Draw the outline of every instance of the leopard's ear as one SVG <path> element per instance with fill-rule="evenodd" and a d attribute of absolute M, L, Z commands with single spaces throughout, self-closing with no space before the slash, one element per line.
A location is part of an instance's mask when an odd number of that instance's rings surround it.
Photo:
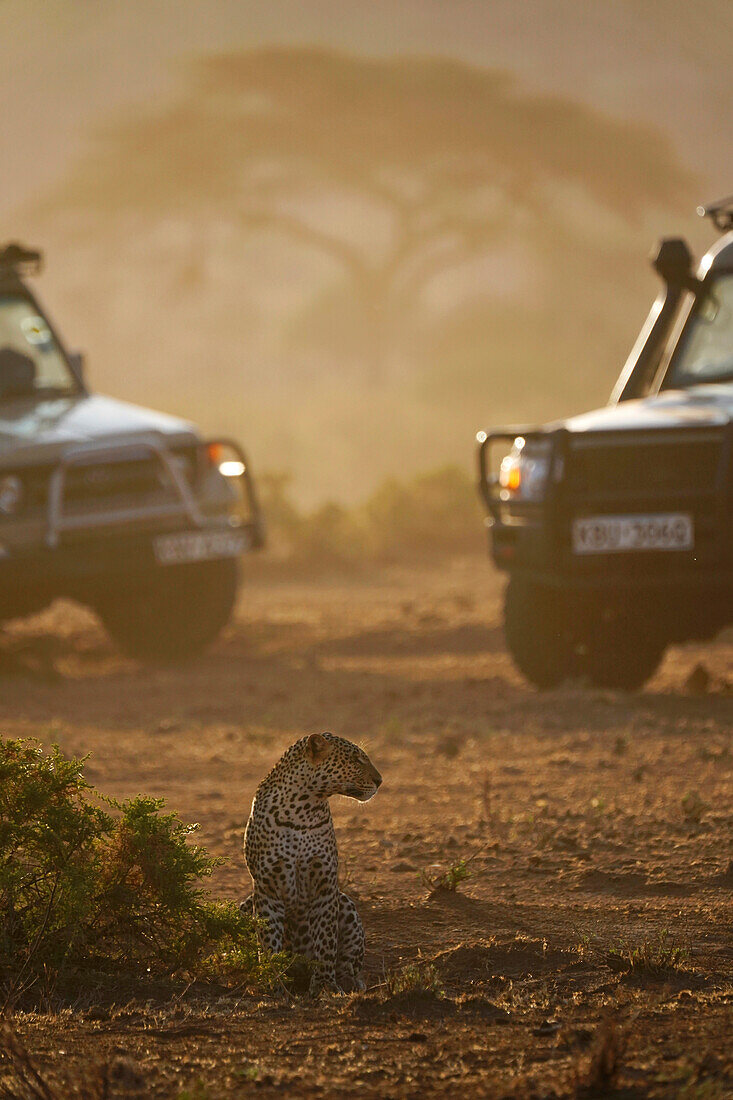
<path fill-rule="evenodd" d="M 332 746 L 328 740 L 321 734 L 313 734 L 308 737 L 306 745 L 306 757 L 312 765 L 316 766 L 324 762 L 330 755 L 332 750 Z"/>

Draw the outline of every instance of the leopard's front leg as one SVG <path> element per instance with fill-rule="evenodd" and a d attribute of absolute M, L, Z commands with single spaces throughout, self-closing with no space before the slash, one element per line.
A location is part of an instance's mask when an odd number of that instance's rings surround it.
<path fill-rule="evenodd" d="M 323 989 L 335 992 L 343 992 L 336 981 L 336 970 L 338 935 L 339 898 L 337 885 L 334 885 L 311 901 L 309 917 L 310 943 L 314 968 L 310 985 L 310 992 L 314 997 Z"/>
<path fill-rule="evenodd" d="M 255 885 L 253 900 L 253 910 L 255 918 L 259 921 L 258 937 L 261 951 L 272 953 L 282 952 L 284 948 L 285 920 L 285 904 L 278 899 L 267 895 Z"/>
<path fill-rule="evenodd" d="M 337 982 L 344 992 L 362 991 L 366 988 L 362 972 L 363 968 L 365 941 L 363 925 L 354 901 L 345 893 L 339 892 L 338 949 L 336 971 Z"/>

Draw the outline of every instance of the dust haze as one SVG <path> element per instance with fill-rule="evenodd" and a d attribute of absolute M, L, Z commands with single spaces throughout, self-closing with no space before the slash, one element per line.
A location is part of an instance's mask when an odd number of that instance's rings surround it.
<path fill-rule="evenodd" d="M 382 4 L 359 53 L 355 7 L 343 4 L 341 30 L 319 33 L 327 5 L 304 5 L 299 31 L 257 21 L 247 29 L 229 4 L 213 5 L 199 37 L 191 14 L 177 27 L 171 5 L 156 4 L 138 15 L 138 28 L 172 33 L 154 66 L 148 37 L 138 46 L 119 35 L 131 80 L 123 95 L 118 60 L 105 84 L 104 62 L 115 53 L 109 6 L 86 21 L 65 5 L 51 4 L 42 27 L 35 6 L 10 5 L 4 19 L 35 26 L 47 60 L 55 43 L 78 59 L 80 34 L 91 63 L 70 82 L 55 54 L 48 86 L 67 87 L 81 120 L 63 157 L 53 141 L 39 147 L 37 176 L 4 217 L 3 237 L 21 237 L 46 249 L 48 271 L 40 287 L 70 345 L 88 352 L 90 382 L 105 392 L 193 418 L 207 429 L 241 437 L 260 471 L 288 472 L 301 502 L 361 498 L 389 475 L 416 473 L 450 463 L 469 469 L 475 429 L 495 423 L 545 420 L 604 403 L 657 288 L 644 258 L 656 235 L 683 231 L 707 239 L 693 223 L 695 206 L 725 173 L 719 151 L 704 164 L 695 155 L 703 138 L 689 81 L 704 68 L 697 106 L 726 102 L 726 52 L 704 18 L 692 29 L 681 15 L 661 38 L 645 4 L 618 4 L 612 33 L 596 15 L 581 16 L 570 38 L 570 5 L 540 5 L 523 55 L 505 5 L 462 5 L 464 31 L 483 13 L 473 44 L 442 37 L 446 9 L 435 4 L 432 42 L 410 32 L 405 10 L 388 33 Z M 577 79 L 577 97 L 567 83 L 581 51 L 606 64 L 606 82 Z M 556 65 L 526 63 L 538 54 L 543 29 Z M 666 116 L 656 93 L 666 76 L 672 81 Z M 80 106 L 85 90 L 100 99 L 97 112 Z M 45 104 L 65 127 L 64 101 Z M 684 35 L 689 64 L 675 67 Z M 711 4 L 711 17 L 730 18 Z"/>

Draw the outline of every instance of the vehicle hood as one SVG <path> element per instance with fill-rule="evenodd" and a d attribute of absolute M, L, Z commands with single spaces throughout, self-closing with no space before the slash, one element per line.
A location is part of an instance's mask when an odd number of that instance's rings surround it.
<path fill-rule="evenodd" d="M 565 428 L 572 432 L 632 431 L 677 428 L 725 426 L 733 419 L 733 384 L 707 384 L 680 390 L 668 390 L 650 397 L 628 401 L 589 412 L 552 425 L 553 428 Z"/>
<path fill-rule="evenodd" d="M 198 437 L 193 426 L 186 421 L 106 397 L 84 395 L 51 399 L 38 402 L 20 400 L 10 403 L 0 403 L 0 459 L 5 465 L 53 461 L 75 444 L 109 440 L 111 445 L 153 436 L 168 443 L 187 443 Z"/>

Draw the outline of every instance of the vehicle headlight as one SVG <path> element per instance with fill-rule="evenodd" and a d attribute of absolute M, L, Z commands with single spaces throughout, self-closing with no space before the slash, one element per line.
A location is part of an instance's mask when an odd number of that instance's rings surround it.
<path fill-rule="evenodd" d="M 21 479 L 15 475 L 5 475 L 0 478 L 0 513 L 6 515 L 13 515 L 21 505 L 23 497 L 23 485 Z"/>
<path fill-rule="evenodd" d="M 239 458 L 222 460 L 225 447 L 219 443 L 209 443 L 206 448 L 206 454 L 209 465 L 216 467 L 221 475 L 227 478 L 237 478 L 242 476 L 245 472 L 245 465 Z"/>
<path fill-rule="evenodd" d="M 539 502 L 544 499 L 547 483 L 549 479 L 551 458 L 551 444 L 549 440 L 532 440 L 528 442 L 522 437 L 516 437 L 511 452 L 502 461 L 499 474 L 500 498 L 504 501 L 520 501 Z"/>
<path fill-rule="evenodd" d="M 229 478 L 242 476 L 245 471 L 245 465 L 239 460 L 228 460 L 220 463 L 219 470 L 222 475 Z"/>

